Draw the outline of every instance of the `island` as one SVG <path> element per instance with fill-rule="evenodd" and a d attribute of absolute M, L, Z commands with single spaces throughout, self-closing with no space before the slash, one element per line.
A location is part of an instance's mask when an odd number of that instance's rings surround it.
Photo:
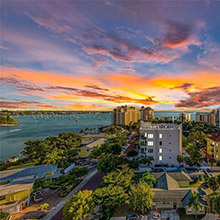
<path fill-rule="evenodd" d="M 18 124 L 18 120 L 15 120 L 11 115 L 7 114 L 3 114 L 1 115 L 0 116 L 0 126 L 17 126 Z"/>

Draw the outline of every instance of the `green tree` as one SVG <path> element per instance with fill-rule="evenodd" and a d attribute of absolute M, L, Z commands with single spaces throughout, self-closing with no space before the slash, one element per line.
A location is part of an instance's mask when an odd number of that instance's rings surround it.
<path fill-rule="evenodd" d="M 216 191 L 219 187 L 219 185 L 217 177 L 213 176 L 209 178 L 208 183 L 209 186 L 212 191 Z"/>
<path fill-rule="evenodd" d="M 147 214 L 152 205 L 152 201 L 154 194 L 151 190 L 149 185 L 145 184 L 147 183 L 141 182 L 137 184 L 139 185 L 133 186 L 135 185 L 131 186 L 131 189 L 129 195 L 129 203 L 130 207 L 134 210 L 136 214 L 140 214 L 144 215 Z"/>
<path fill-rule="evenodd" d="M 192 130 L 189 134 L 187 138 L 188 143 L 191 143 L 199 149 L 206 147 L 206 138 L 207 138 L 205 133 L 202 131 L 196 130 Z"/>
<path fill-rule="evenodd" d="M 199 164 L 202 160 L 200 152 L 198 147 L 197 147 L 191 143 L 188 144 L 186 149 L 190 156 L 190 161 L 192 164 L 193 165 L 199 165 Z"/>
<path fill-rule="evenodd" d="M 199 193 L 195 192 L 192 191 L 191 193 L 191 197 L 189 199 L 189 207 L 193 207 L 192 208 L 197 211 L 199 210 L 200 207 L 201 209 L 202 205 L 199 200 L 200 196 Z M 195 215 L 197 219 L 197 214 L 195 214 Z"/>
<path fill-rule="evenodd" d="M 49 208 L 49 204 L 47 203 L 43 203 L 45 204 L 41 204 L 38 209 L 41 211 L 45 211 Z"/>
<path fill-rule="evenodd" d="M 94 204 L 92 196 L 92 191 L 90 190 L 82 190 L 84 191 L 79 191 L 77 194 L 73 195 L 71 199 L 66 201 L 66 203 L 63 210 L 63 216 L 64 214 L 63 220 L 79 220 L 88 219 L 93 212 L 94 210 Z"/>
<path fill-rule="evenodd" d="M 144 182 L 151 187 L 156 183 L 156 180 L 152 174 L 147 170 L 146 171 L 143 176 L 140 180 Z"/>
<path fill-rule="evenodd" d="M 211 165 L 212 167 L 215 162 L 216 164 L 216 160 L 213 158 L 211 158 L 210 157 L 209 162 Z"/>
<path fill-rule="evenodd" d="M 103 186 L 107 186 L 111 185 L 114 186 L 118 186 L 123 187 L 123 188 L 126 192 L 129 188 L 132 182 L 132 180 L 134 176 L 134 170 L 130 169 L 129 169 L 127 165 L 123 165 L 121 169 L 116 169 L 116 170 L 109 173 L 105 176 L 103 178 Z"/>
<path fill-rule="evenodd" d="M 139 160 L 139 164 L 141 165 L 145 165 L 149 166 L 153 164 L 152 163 L 149 157 L 140 157 Z"/>
<path fill-rule="evenodd" d="M 103 173 L 106 174 L 112 171 L 117 168 L 117 167 L 119 164 L 119 158 L 116 156 L 112 154 L 109 154 L 102 156 L 99 160 L 97 164 L 96 168 Z"/>
<path fill-rule="evenodd" d="M 217 174 L 217 179 L 220 186 L 220 173 L 218 176 Z"/>
<path fill-rule="evenodd" d="M 183 159 L 183 155 L 179 155 L 177 156 L 177 160 L 179 164 L 180 166 L 181 164 L 182 163 L 184 158 Z"/>
<path fill-rule="evenodd" d="M 48 166 L 50 165 L 50 182 L 52 182 L 52 165 L 55 165 L 62 157 L 59 156 L 58 153 L 57 149 L 54 149 L 51 153 L 47 153 L 46 156 L 45 161 L 43 161 L 47 164 L 45 165 Z"/>
<path fill-rule="evenodd" d="M 132 150 L 128 152 L 127 155 L 129 157 L 134 157 L 138 155 L 138 151 L 134 150 Z"/>
<path fill-rule="evenodd" d="M 124 191 L 123 187 L 117 186 L 113 186 L 109 185 L 109 186 L 96 189 L 93 194 L 93 197 L 96 205 L 100 205 L 101 207 L 101 212 L 104 220 L 105 219 L 110 219 L 114 211 L 119 205 L 124 203 L 127 197 L 126 193 Z"/>
<path fill-rule="evenodd" d="M 219 215 L 220 213 L 220 192 L 216 191 L 218 192 L 214 192 L 210 197 L 210 207 L 213 211 L 218 213 Z"/>

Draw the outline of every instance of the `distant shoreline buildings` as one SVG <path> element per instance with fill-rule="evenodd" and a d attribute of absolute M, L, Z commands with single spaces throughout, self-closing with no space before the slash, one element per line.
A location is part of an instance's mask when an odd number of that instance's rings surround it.
<path fill-rule="evenodd" d="M 151 108 L 142 106 L 141 108 L 126 106 L 119 106 L 113 110 L 113 124 L 116 125 L 125 125 L 127 126 L 133 123 L 135 123 L 139 121 L 140 120 L 153 120 L 154 118 L 154 110 Z"/>
<path fill-rule="evenodd" d="M 141 108 L 130 106 L 124 105 L 126 106 L 119 106 L 113 110 L 113 124 L 116 125 L 124 125 L 128 126 L 129 125 L 137 122 L 141 120 L 146 121 L 151 121 L 155 119 L 155 110 L 150 107 L 146 107 L 142 106 Z M 196 112 L 194 121 L 199 122 L 199 121 L 204 122 L 220 127 L 220 108 L 216 108 L 218 109 L 214 109 L 210 112 Z M 181 112 L 180 111 L 179 116 L 162 116 L 158 119 L 168 122 L 180 121 L 181 122 L 188 122 L 193 120 L 190 112 Z"/>
<path fill-rule="evenodd" d="M 211 112 L 207 113 L 196 113 L 195 117 L 195 121 L 198 122 L 200 121 L 208 123 L 214 125 L 218 127 L 220 127 L 220 108 L 216 108 L 218 109 L 213 109 Z"/>

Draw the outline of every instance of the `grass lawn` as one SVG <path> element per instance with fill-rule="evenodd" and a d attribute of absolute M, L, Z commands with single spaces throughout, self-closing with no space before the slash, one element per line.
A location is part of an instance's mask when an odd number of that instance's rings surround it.
<path fill-rule="evenodd" d="M 124 205 L 120 205 L 115 211 L 113 217 L 123 217 L 124 215 L 124 217 L 130 214 L 133 214 L 133 212 L 129 207 L 127 204 L 122 204 Z"/>
<path fill-rule="evenodd" d="M 191 184 L 189 187 L 197 188 L 201 186 L 204 182 L 205 181 L 198 181 L 198 182 Z"/>
<path fill-rule="evenodd" d="M 36 163 L 26 163 L 28 164 L 23 164 L 15 166 L 13 166 L 7 169 L 8 170 L 18 169 L 30 167 L 35 166 Z"/>

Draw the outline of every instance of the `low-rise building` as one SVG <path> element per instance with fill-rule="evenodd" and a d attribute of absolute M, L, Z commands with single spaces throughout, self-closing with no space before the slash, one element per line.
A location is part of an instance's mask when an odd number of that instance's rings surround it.
<path fill-rule="evenodd" d="M 22 208 L 28 205 L 29 205 L 31 192 L 32 192 L 32 187 L 34 183 L 37 178 L 43 178 L 52 171 L 53 174 L 56 174 L 58 169 L 57 170 L 57 165 L 50 165 L 48 166 L 43 165 L 39 166 L 31 167 L 28 168 L 20 169 L 9 171 L 3 171 L 1 172 L 0 181 L 0 210 L 4 212 L 8 212 L 11 214 L 18 213 L 16 212 L 21 212 Z"/>
<path fill-rule="evenodd" d="M 152 124 L 149 122 L 145 122 L 141 121 L 140 132 L 140 145 L 139 156 L 146 157 L 147 157 L 152 161 L 152 165 L 161 164 L 166 164 L 170 166 L 179 166 L 179 163 L 177 161 L 177 156 L 182 153 L 182 125 L 168 124 Z"/>
<path fill-rule="evenodd" d="M 207 138 L 207 153 L 210 159 L 211 158 L 212 158 L 216 160 L 216 161 L 220 161 L 220 133 L 211 133 L 213 134 L 209 134 Z"/>
<path fill-rule="evenodd" d="M 187 215 L 201 215 L 205 214 L 206 208 L 208 205 L 201 195 L 199 197 L 199 201 L 202 207 L 197 210 L 196 210 L 192 207 L 189 206 L 189 201 L 193 191 L 197 192 L 199 193 L 198 189 L 194 188 L 195 189 L 189 188 L 188 189 L 188 185 L 191 180 L 191 179 L 186 173 L 182 172 L 168 172 L 166 173 L 159 173 L 161 174 L 152 173 L 156 180 L 156 182 L 152 191 L 155 193 L 153 199 L 153 205 L 155 208 L 162 209 L 173 209 L 184 208 Z M 185 182 L 184 184 L 182 183 Z"/>
<path fill-rule="evenodd" d="M 106 143 L 106 139 L 102 138 L 99 139 L 94 141 L 92 141 L 84 146 L 80 147 L 78 151 L 78 154 L 80 158 L 85 158 L 89 157 L 89 156 L 91 153 L 94 147 L 99 146 L 105 143 Z"/>

